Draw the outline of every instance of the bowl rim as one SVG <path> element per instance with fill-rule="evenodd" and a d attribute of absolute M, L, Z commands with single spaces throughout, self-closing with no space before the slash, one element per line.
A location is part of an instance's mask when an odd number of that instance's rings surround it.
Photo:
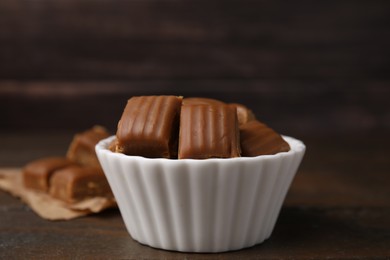
<path fill-rule="evenodd" d="M 123 160 L 135 159 L 147 162 L 167 162 L 174 163 L 197 162 L 230 162 L 235 161 L 240 162 L 257 160 L 261 160 L 274 159 L 287 156 L 291 156 L 294 154 L 301 153 L 305 152 L 306 148 L 305 144 L 302 141 L 292 137 L 284 135 L 281 135 L 284 140 L 290 145 L 290 150 L 286 152 L 281 152 L 276 154 L 270 155 L 261 155 L 253 157 L 246 157 L 224 158 L 195 159 L 179 159 L 157 158 L 149 158 L 141 156 L 133 156 L 120 153 L 115 153 L 108 149 L 109 144 L 113 141 L 116 136 L 114 135 L 101 140 L 97 143 L 95 147 L 96 153 L 100 153 L 100 152 L 112 157 L 116 157 L 118 159 L 125 159 Z"/>

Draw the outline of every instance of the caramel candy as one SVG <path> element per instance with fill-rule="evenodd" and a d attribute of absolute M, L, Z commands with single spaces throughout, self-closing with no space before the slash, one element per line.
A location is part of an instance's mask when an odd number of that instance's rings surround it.
<path fill-rule="evenodd" d="M 177 158 L 177 141 L 180 113 L 182 98 L 173 96 L 142 96 L 129 99 L 119 122 L 116 135 L 117 139 L 116 152 L 120 152 L 129 155 L 135 155 L 153 158 Z"/>
<path fill-rule="evenodd" d="M 237 109 L 237 113 L 239 125 L 242 125 L 250 121 L 255 120 L 255 116 L 253 112 L 250 109 L 243 105 L 238 103 L 232 103 L 228 105 L 230 105 L 236 108 Z M 195 97 L 193 98 L 184 98 L 183 101 L 183 105 L 198 105 L 202 104 L 207 105 L 220 104 L 220 105 L 225 104 L 227 104 L 219 100 L 209 98 Z"/>
<path fill-rule="evenodd" d="M 193 97 L 189 98 L 184 98 L 183 101 L 183 105 L 198 105 L 202 104 L 204 105 L 221 104 L 219 105 L 225 104 L 224 102 L 214 99 L 209 98 L 197 97 Z"/>
<path fill-rule="evenodd" d="M 99 166 L 99 162 L 95 150 L 95 145 L 101 140 L 108 137 L 109 135 L 108 131 L 104 127 L 98 126 L 94 126 L 93 128 L 83 132 L 75 135 L 72 142 L 69 147 L 67 154 L 67 158 L 82 165 L 89 166 Z"/>
<path fill-rule="evenodd" d="M 188 158 L 197 159 L 240 157 L 240 149 L 238 123 L 236 111 L 235 107 L 217 103 L 201 104 L 187 104 L 182 105 L 179 138 L 179 159 L 184 159 Z"/>
<path fill-rule="evenodd" d="M 116 138 L 110 142 L 108 146 L 108 149 L 113 152 L 116 152 L 117 141 Z"/>
<path fill-rule="evenodd" d="M 270 128 L 266 125 L 256 120 L 254 120 L 240 126 L 240 134 L 241 142 L 242 156 L 252 157 L 262 155 L 270 155 L 275 154 L 281 152 L 286 152 L 290 150 L 289 144 L 276 132 Z"/>
<path fill-rule="evenodd" d="M 71 166 L 59 170 L 54 173 L 50 181 L 50 195 L 55 198 L 62 200 L 69 203 L 73 203 L 90 197 L 103 197 L 112 196 L 111 190 L 104 174 L 100 167 L 91 167 Z"/>
<path fill-rule="evenodd" d="M 243 125 L 253 120 L 255 120 L 255 116 L 253 112 L 248 108 L 245 106 L 241 104 L 236 103 L 232 103 L 228 105 L 230 105 L 236 107 L 239 125 Z"/>
<path fill-rule="evenodd" d="M 32 189 L 47 192 L 49 188 L 49 182 L 50 178 L 55 171 L 68 166 L 76 164 L 66 158 L 58 157 L 51 157 L 49 158 L 45 158 L 34 161 L 29 163 L 24 167 L 23 172 L 23 177 L 24 187 Z"/>

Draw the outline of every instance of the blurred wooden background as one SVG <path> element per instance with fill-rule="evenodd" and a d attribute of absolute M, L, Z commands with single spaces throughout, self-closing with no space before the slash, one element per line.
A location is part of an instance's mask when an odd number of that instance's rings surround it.
<path fill-rule="evenodd" d="M 357 134 L 370 134 L 389 131 L 390 124 L 390 2 L 375 0 L 270 1 L 138 0 L 1 0 L 0 6 L 0 130 L 5 131 L 76 131 L 87 128 L 94 124 L 102 124 L 113 130 L 127 99 L 133 95 L 170 94 L 188 96 L 203 96 L 221 99 L 228 102 L 241 102 L 252 108 L 258 117 L 280 132 L 299 137 L 310 135 Z"/>

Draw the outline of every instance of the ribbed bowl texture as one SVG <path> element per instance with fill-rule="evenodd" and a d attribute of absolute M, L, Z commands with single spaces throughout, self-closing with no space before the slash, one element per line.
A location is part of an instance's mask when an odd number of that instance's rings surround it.
<path fill-rule="evenodd" d="M 292 149 L 288 152 L 254 157 L 243 157 L 227 159 L 207 159 L 203 160 L 185 159 L 181 160 L 173 159 L 154 159 L 111 152 L 108 147 L 115 135 L 99 142 L 96 146 L 97 155 L 116 199 L 123 219 L 127 229 L 132 238 L 143 244 L 162 249 L 189 252 L 221 252 L 246 248 L 262 242 L 270 237 L 287 192 L 305 152 L 305 145 L 300 141 L 291 137 L 283 136 Z"/>

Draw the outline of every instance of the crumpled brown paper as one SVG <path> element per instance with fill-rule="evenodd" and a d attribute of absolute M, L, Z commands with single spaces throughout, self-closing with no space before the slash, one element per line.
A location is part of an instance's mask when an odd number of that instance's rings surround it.
<path fill-rule="evenodd" d="M 45 193 L 33 191 L 25 188 L 22 182 L 22 170 L 19 168 L 7 168 L 3 169 L 0 169 L 0 188 L 25 202 L 31 209 L 41 217 L 48 220 L 68 220 L 87 215 L 103 211 L 104 209 L 116 207 L 116 203 L 114 198 L 98 197 L 91 198 L 72 204 L 68 204 L 60 200 L 53 198 Z"/>

